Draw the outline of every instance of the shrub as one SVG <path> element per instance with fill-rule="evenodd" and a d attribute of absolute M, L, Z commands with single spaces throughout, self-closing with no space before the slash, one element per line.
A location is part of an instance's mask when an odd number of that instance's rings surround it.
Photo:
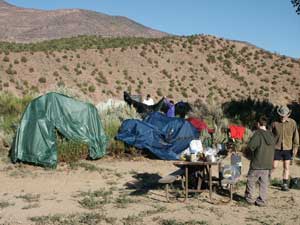
<path fill-rule="evenodd" d="M 99 83 L 108 84 L 107 78 L 104 76 L 102 71 L 98 72 L 98 77 L 95 77 L 95 80 Z"/>
<path fill-rule="evenodd" d="M 41 83 L 46 83 L 46 78 L 45 77 L 41 77 L 37 80 Z"/>
<path fill-rule="evenodd" d="M 156 92 L 158 96 L 163 96 L 163 94 L 161 88 L 158 88 Z"/>
<path fill-rule="evenodd" d="M 206 57 L 208 58 L 205 60 L 209 63 L 215 63 L 216 61 L 215 56 L 210 54 Z"/>
<path fill-rule="evenodd" d="M 10 60 L 8 56 L 4 56 L 3 61 L 5 62 L 9 62 Z"/>
<path fill-rule="evenodd" d="M 183 97 L 188 98 L 188 93 L 187 95 L 186 91 L 182 90 L 181 94 L 182 94 Z"/>
<path fill-rule="evenodd" d="M 62 65 L 64 66 L 62 67 L 65 71 L 69 71 L 68 67 L 66 65 Z"/>
<path fill-rule="evenodd" d="M 135 108 L 125 105 L 123 101 L 120 102 L 109 99 L 107 102 L 100 102 L 97 106 L 98 111 L 106 134 L 109 138 L 108 153 L 114 155 L 119 155 L 129 150 L 132 151 L 133 149 L 125 146 L 123 143 L 114 139 L 118 132 L 119 127 L 120 127 L 122 122 L 127 119 L 141 119 L 140 115 L 136 112 Z"/>
<path fill-rule="evenodd" d="M 6 70 L 5 71 L 6 73 L 10 75 L 14 75 L 17 74 L 17 71 L 12 69 L 12 67 L 10 67 Z"/>
<path fill-rule="evenodd" d="M 24 56 L 21 57 L 21 62 L 24 63 L 28 62 L 27 61 L 27 58 Z"/>
<path fill-rule="evenodd" d="M 88 148 L 87 144 L 82 143 L 77 141 L 68 140 L 58 135 L 59 137 L 57 139 L 57 149 L 58 161 L 60 162 L 64 162 L 68 163 L 75 162 L 81 159 L 86 159 L 88 156 Z"/>
<path fill-rule="evenodd" d="M 96 89 L 94 85 L 90 85 L 88 89 L 90 93 L 91 92 L 95 92 Z"/>
<path fill-rule="evenodd" d="M 54 71 L 53 74 L 53 76 L 58 77 L 59 75 L 60 74 L 56 71 Z"/>
<path fill-rule="evenodd" d="M 0 96 L 0 132 L 1 136 L 3 136 L 6 143 L 12 143 L 13 136 L 15 132 L 15 130 L 23 112 L 28 103 L 32 100 L 33 96 L 24 96 L 23 98 L 19 98 L 11 94 L 5 93 L 1 93 Z M 5 84 L 4 82 L 4 86 L 6 86 Z"/>

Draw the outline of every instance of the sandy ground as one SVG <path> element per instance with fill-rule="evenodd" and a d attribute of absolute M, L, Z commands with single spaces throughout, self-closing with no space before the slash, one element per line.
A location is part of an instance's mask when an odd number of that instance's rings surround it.
<path fill-rule="evenodd" d="M 210 202 L 206 191 L 196 196 L 191 196 L 187 202 L 182 202 L 182 198 L 175 199 L 171 202 L 166 202 L 164 187 L 157 184 L 159 178 L 177 169 L 171 161 L 155 160 L 141 158 L 137 160 L 122 160 L 107 158 L 95 161 L 82 161 L 71 167 L 61 163 L 56 170 L 52 170 L 21 164 L 11 164 L 6 157 L 2 156 L 0 164 L 0 224 L 104 224 L 160 224 L 164 225 L 199 224 L 275 224 L 300 224 L 300 215 L 299 211 L 300 199 L 300 190 L 292 190 L 283 193 L 277 186 L 269 186 L 269 201 L 267 207 L 248 206 L 238 197 L 243 195 L 245 188 L 245 176 L 247 172 L 249 163 L 247 159 L 243 159 L 243 175 L 236 191 L 233 202 L 227 204 L 228 196 L 214 193 L 212 202 Z M 300 176 L 299 165 L 294 164 L 291 169 L 291 176 Z M 273 173 L 272 178 L 281 178 L 281 167 Z M 216 169 L 213 175 L 217 175 Z"/>

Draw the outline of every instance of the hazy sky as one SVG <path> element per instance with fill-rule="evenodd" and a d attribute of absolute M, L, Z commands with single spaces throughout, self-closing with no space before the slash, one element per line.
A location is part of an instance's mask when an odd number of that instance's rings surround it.
<path fill-rule="evenodd" d="M 245 41 L 270 51 L 289 56 L 300 58 L 300 15 L 297 15 L 292 5 L 290 0 L 188 0 L 51 0 L 47 1 L 41 0 L 8 0 L 7 2 L 15 5 L 29 8 L 46 9 L 77 8 L 87 9 L 96 11 L 111 15 L 116 15 L 125 16 L 138 22 L 146 26 L 173 34 L 181 35 L 204 34 L 208 34 L 235 40 Z"/>

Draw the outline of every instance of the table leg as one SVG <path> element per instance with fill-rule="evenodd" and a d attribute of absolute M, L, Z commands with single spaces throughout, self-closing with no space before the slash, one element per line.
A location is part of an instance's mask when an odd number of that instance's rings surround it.
<path fill-rule="evenodd" d="M 188 166 L 185 166 L 185 180 L 186 178 L 185 183 L 185 202 L 188 198 Z"/>
<path fill-rule="evenodd" d="M 218 176 L 219 183 L 219 187 L 222 187 L 221 182 L 222 178 L 223 180 L 222 173 L 222 162 L 219 162 L 218 167 L 218 174 L 219 178 Z"/>
<path fill-rule="evenodd" d="M 211 165 L 209 165 L 209 195 L 211 201 L 212 199 L 212 176 Z"/>
<path fill-rule="evenodd" d="M 197 191 L 200 191 L 202 186 L 202 183 L 205 178 L 205 170 L 202 165 L 201 167 L 200 165 L 199 170 L 198 172 L 197 170 L 198 175 L 197 173 L 198 177 L 197 186 Z"/>

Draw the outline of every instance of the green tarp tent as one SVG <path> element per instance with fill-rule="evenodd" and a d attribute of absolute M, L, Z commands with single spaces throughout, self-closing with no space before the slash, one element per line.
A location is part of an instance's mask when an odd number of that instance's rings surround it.
<path fill-rule="evenodd" d="M 11 150 L 11 158 L 13 162 L 21 161 L 51 167 L 56 167 L 57 163 L 56 129 L 65 137 L 68 139 L 81 141 L 88 144 L 89 148 L 89 157 L 92 159 L 97 159 L 101 157 L 106 153 L 107 139 L 96 108 L 91 104 L 78 101 L 70 97 L 60 94 L 52 92 L 35 99 L 28 105 L 22 117 L 21 122 L 17 130 L 15 140 Z"/>

